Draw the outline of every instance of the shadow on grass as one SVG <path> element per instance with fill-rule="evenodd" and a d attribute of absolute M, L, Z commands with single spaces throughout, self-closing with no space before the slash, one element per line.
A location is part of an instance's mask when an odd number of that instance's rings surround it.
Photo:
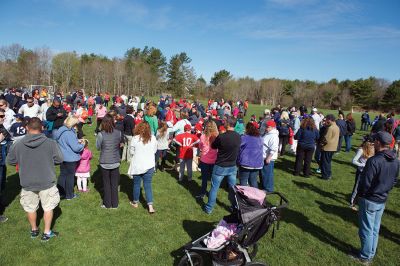
<path fill-rule="evenodd" d="M 190 243 L 191 242 L 195 240 L 196 240 L 209 232 L 211 232 L 215 227 L 215 222 L 197 221 L 184 220 L 182 223 L 182 226 L 191 239 Z M 185 254 L 184 250 L 184 246 L 183 246 L 177 250 L 173 251 L 169 254 L 174 258 L 174 265 L 178 265 L 179 262 Z M 211 255 L 207 256 L 203 253 L 204 254 L 200 253 L 198 254 L 202 255 L 205 263 L 205 265 L 211 265 Z"/>
<path fill-rule="evenodd" d="M 309 234 L 323 242 L 337 249 L 346 254 L 348 254 L 355 251 L 355 248 L 351 245 L 342 241 L 320 227 L 308 220 L 310 219 L 300 212 L 290 209 L 285 209 L 282 220 L 286 222 L 294 225 L 303 231 Z"/>
<path fill-rule="evenodd" d="M 355 226 L 358 227 L 358 216 L 356 212 L 347 207 L 338 206 L 324 203 L 320 201 L 316 201 L 316 203 L 320 205 L 320 209 L 326 213 L 332 214 L 336 216 L 341 218 L 343 220 L 351 223 Z M 388 228 L 381 224 L 380 230 L 379 234 L 383 237 L 391 241 L 396 244 L 400 245 L 400 234 L 395 233 L 390 231 Z"/>
<path fill-rule="evenodd" d="M 329 198 L 343 204 L 344 203 L 346 203 L 346 200 L 340 197 L 336 194 L 329 192 L 323 190 L 316 186 L 312 184 L 307 183 L 294 180 L 293 179 L 293 183 L 299 187 L 299 188 L 304 189 L 310 190 L 314 192 L 319 194 L 321 196 L 327 198 Z"/>

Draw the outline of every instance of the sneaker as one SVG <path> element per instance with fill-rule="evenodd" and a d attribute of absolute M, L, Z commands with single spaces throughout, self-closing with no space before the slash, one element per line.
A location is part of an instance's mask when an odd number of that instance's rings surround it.
<path fill-rule="evenodd" d="M 358 211 L 357 207 L 355 205 L 351 204 L 349 207 L 354 211 Z"/>
<path fill-rule="evenodd" d="M 0 215 L 0 223 L 5 223 L 8 219 L 6 216 L 2 215 Z"/>
<path fill-rule="evenodd" d="M 321 173 L 321 169 L 319 168 L 318 168 L 314 171 L 319 174 Z"/>
<path fill-rule="evenodd" d="M 73 194 L 73 197 L 71 198 L 66 198 L 66 200 L 72 200 L 79 197 L 77 194 Z"/>
<path fill-rule="evenodd" d="M 99 207 L 105 209 L 107 207 L 103 204 Z"/>
<path fill-rule="evenodd" d="M 50 233 L 46 234 L 44 232 L 41 238 L 41 242 L 42 241 L 46 242 L 49 241 L 51 238 L 56 237 L 60 234 L 58 232 L 50 231 Z"/>
<path fill-rule="evenodd" d="M 40 230 L 38 229 L 34 230 L 31 230 L 30 235 L 31 233 L 31 238 L 35 238 L 39 236 L 40 232 Z"/>

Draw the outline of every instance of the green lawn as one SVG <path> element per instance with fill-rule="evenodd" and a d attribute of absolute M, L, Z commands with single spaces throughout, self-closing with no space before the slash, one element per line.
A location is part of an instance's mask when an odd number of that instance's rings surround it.
<path fill-rule="evenodd" d="M 101 177 L 97 167 L 98 152 L 94 148 L 94 127 L 85 126 L 84 129 L 95 157 L 92 161 L 92 179 L 90 183 L 90 193 L 80 195 L 78 199 L 70 201 L 61 201 L 59 210 L 57 208 L 54 229 L 60 232 L 60 236 L 44 244 L 38 239 L 30 239 L 29 226 L 19 202 L 19 179 L 13 168 L 9 166 L 6 195 L 10 204 L 5 213 L 9 217 L 9 221 L 0 225 L 0 265 L 150 265 L 174 265 L 182 256 L 182 245 L 206 233 L 227 213 L 228 200 L 226 190 L 220 189 L 217 204 L 212 215 L 206 215 L 201 208 L 201 204 L 194 197 L 200 190 L 199 172 L 195 174 L 194 182 L 179 184 L 175 173 L 157 173 L 153 179 L 154 198 L 156 214 L 149 215 L 143 205 L 134 210 L 128 203 L 132 193 L 132 182 L 126 174 L 129 165 L 123 163 L 121 167 L 121 180 L 120 205 L 117 210 L 100 209 L 101 199 L 99 191 Z M 266 262 L 272 265 L 358 265 L 346 256 L 350 250 L 359 248 L 357 213 L 348 208 L 348 199 L 354 182 L 355 168 L 350 164 L 355 148 L 349 153 L 342 152 L 333 158 L 333 179 L 329 181 L 320 180 L 317 176 L 307 179 L 291 175 L 295 157 L 288 154 L 275 162 L 275 188 L 287 196 L 290 202 L 290 207 L 284 211 L 282 221 L 275 238 L 271 239 L 271 231 L 259 241 L 259 250 L 256 260 Z M 400 239 L 399 218 L 400 192 L 397 186 L 391 192 L 382 221 L 378 252 L 373 265 L 400 265 Z M 249 114 L 261 115 L 263 107 L 251 106 Z M 354 147 L 360 144 L 361 135 L 358 131 L 353 139 Z M 356 113 L 356 122 L 360 121 L 360 115 Z"/>

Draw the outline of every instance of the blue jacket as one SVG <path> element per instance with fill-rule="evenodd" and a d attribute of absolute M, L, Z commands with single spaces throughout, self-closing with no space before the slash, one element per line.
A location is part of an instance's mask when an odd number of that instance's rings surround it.
<path fill-rule="evenodd" d="M 294 137 L 297 141 L 298 139 L 298 145 L 303 149 L 312 149 L 314 148 L 316 143 L 319 138 L 319 133 L 317 129 L 312 129 L 314 130 L 300 128 L 297 132 Z"/>
<path fill-rule="evenodd" d="M 74 129 L 70 129 L 65 126 L 61 126 L 56 132 L 54 138 L 57 142 L 63 155 L 64 161 L 65 162 L 75 162 L 80 160 L 80 152 L 84 150 L 84 145 L 79 143 Z"/>
<path fill-rule="evenodd" d="M 262 137 L 258 137 L 246 135 L 241 135 L 241 142 L 238 159 L 237 161 L 239 166 L 256 169 L 261 169 L 263 166 L 263 141 Z"/>
<path fill-rule="evenodd" d="M 387 199 L 388 193 L 393 187 L 396 183 L 399 175 L 400 163 L 396 156 L 394 152 L 390 150 L 386 150 L 377 152 L 374 156 L 368 159 L 360 177 L 360 181 L 358 189 L 358 195 L 368 200 L 379 203 L 384 203 Z"/>

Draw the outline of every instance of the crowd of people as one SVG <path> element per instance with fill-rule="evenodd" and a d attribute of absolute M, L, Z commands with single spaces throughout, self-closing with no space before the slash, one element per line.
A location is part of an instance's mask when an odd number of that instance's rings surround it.
<path fill-rule="evenodd" d="M 190 182 L 197 167 L 201 169 L 201 192 L 195 197 L 208 200 L 204 203 L 204 211 L 209 215 L 215 207 L 218 191 L 225 177 L 229 188 L 237 184 L 237 177 L 240 185 L 256 187 L 269 192 L 274 192 L 274 165 L 278 158 L 290 152 L 295 156 L 293 176 L 301 175 L 308 179 L 312 174 L 311 163 L 314 158 L 319 167 L 314 172 L 324 180 L 333 179 L 331 164 L 333 156 L 342 151 L 342 142 L 345 141 L 345 153 L 352 150 L 352 137 L 356 130 L 356 123 L 350 112 L 346 116 L 340 109 L 336 118 L 333 114 L 324 114 L 314 107 L 308 112 L 305 106 L 285 108 L 278 106 L 271 109 L 265 109 L 262 118 L 252 114 L 247 123 L 243 122 L 248 110 L 248 101 L 230 101 L 210 99 L 205 106 L 200 101 L 190 101 L 184 98 L 176 99 L 169 95 L 162 96 L 155 102 L 143 97 L 103 94 L 86 94 L 82 89 L 64 96 L 61 92 L 51 96 L 38 91 L 29 92 L 17 89 L 10 89 L 0 96 L 0 139 L 1 143 L 0 172 L 2 196 L 6 185 L 6 163 L 17 166 L 21 183 L 21 205 L 27 213 L 31 228 L 31 238 L 39 236 L 39 230 L 36 224 L 36 212 L 41 201 L 44 212 L 45 226 L 41 240 L 46 241 L 58 234 L 50 229 L 54 209 L 61 199 L 76 200 L 75 186 L 80 193 L 89 192 L 90 162 L 92 155 L 83 128 L 95 124 L 96 148 L 100 151 L 99 164 L 103 182 L 103 197 L 101 207 L 107 209 L 117 209 L 119 204 L 118 191 L 121 161 L 127 161 L 129 165 L 128 175 L 133 179 L 133 192 L 131 206 L 138 209 L 141 187 L 143 183 L 149 214 L 155 213 L 152 185 L 152 178 L 155 172 L 174 167 L 178 172 L 178 182 L 184 182 L 185 178 Z M 372 125 L 371 134 L 366 136 L 353 161 L 357 169 L 350 205 L 355 210 L 357 200 L 359 205 L 361 250 L 357 256 L 359 260 L 371 261 L 375 254 L 380 222 L 388 193 L 396 183 L 399 170 L 400 125 L 394 118 L 394 114 L 382 114 L 371 122 L 367 111 L 362 114 L 360 131 L 368 131 Z M 55 165 L 60 165 L 60 175 L 56 178 Z M 235 206 L 230 193 L 231 209 Z M 1 221 L 6 221 L 7 217 L 1 215 Z"/>

